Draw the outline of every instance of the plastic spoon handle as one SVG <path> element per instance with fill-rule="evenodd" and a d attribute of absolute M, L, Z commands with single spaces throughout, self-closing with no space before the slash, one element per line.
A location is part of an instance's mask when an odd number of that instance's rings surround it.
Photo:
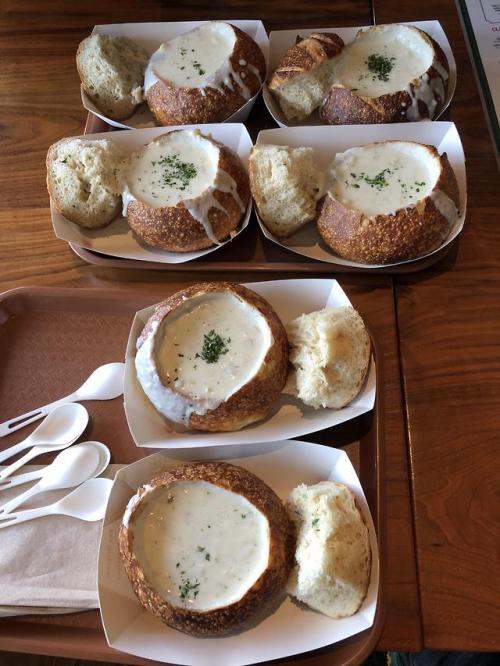
<path fill-rule="evenodd" d="M 5 450 L 0 453 L 0 463 L 34 445 L 33 444 L 30 437 L 17 444 L 12 446 Z"/>
<path fill-rule="evenodd" d="M 3 483 L 0 483 L 0 491 L 15 487 L 41 478 L 45 469 L 46 468 L 41 468 L 41 469 L 30 472 L 25 473 L 9 479 Z"/>
<path fill-rule="evenodd" d="M 24 502 L 31 497 L 41 492 L 40 484 L 38 483 L 31 488 L 22 493 L 16 497 L 0 506 L 0 512 L 2 511 L 7 514 L 15 509 Z M 0 519 L 5 517 L 0 513 Z"/>
<path fill-rule="evenodd" d="M 42 451 L 43 447 L 35 446 L 23 456 L 0 472 L 0 481 L 5 479 L 25 464 L 42 453 L 46 451 L 51 451 L 47 447 Z"/>
<path fill-rule="evenodd" d="M 77 400 L 78 391 L 75 392 L 65 397 L 19 416 L 0 424 L 0 437 L 5 436 L 38 420 L 50 413 L 56 407 L 63 404 Z M 2 458 L 0 453 L 0 462 L 6 458 Z M 15 454 L 13 453 L 9 453 L 8 457 Z M 7 451 L 11 452 L 14 447 L 13 447 Z"/>
<path fill-rule="evenodd" d="M 54 513 L 58 513 L 57 508 L 53 505 L 48 505 L 40 508 L 24 510 L 16 513 L 10 514 L 8 518 L 12 517 L 12 520 L 6 521 L 0 523 L 0 529 L 16 524 L 28 521 L 37 518 L 53 514 Z"/>

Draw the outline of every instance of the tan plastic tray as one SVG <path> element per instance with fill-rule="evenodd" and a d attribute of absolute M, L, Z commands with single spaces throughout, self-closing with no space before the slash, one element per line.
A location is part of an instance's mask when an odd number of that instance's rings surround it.
<path fill-rule="evenodd" d="M 265 238 L 260 231 L 259 226 L 252 210 L 249 226 L 237 238 L 216 252 L 196 260 L 184 263 L 167 264 L 114 257 L 83 248 L 72 243 L 68 243 L 75 254 L 88 263 L 103 267 L 147 269 L 174 271 L 199 271 L 214 270 L 227 272 L 244 270 L 254 272 L 289 272 L 323 274 L 331 275 L 348 273 L 367 274 L 403 274 L 417 272 L 435 264 L 455 246 L 455 241 L 440 251 L 416 261 L 385 268 L 354 268 L 315 260 L 286 250 Z M 84 132 L 86 134 L 113 131 L 112 127 L 93 114 L 89 112 Z"/>
<path fill-rule="evenodd" d="M 105 291 L 92 289 L 44 288 L 18 288 L 0 295 L 0 422 L 70 393 L 100 364 L 123 360 L 127 338 L 134 313 L 152 303 L 151 294 L 131 294 L 124 290 Z M 373 412 L 334 428 L 302 438 L 328 445 L 347 448 L 356 465 L 372 514 L 379 541 L 380 561 L 380 585 L 377 611 L 372 628 L 330 647 L 288 659 L 284 663 L 318 666 L 352 665 L 361 663 L 374 649 L 381 633 L 384 618 L 385 521 L 383 469 L 383 365 L 376 343 L 373 339 L 377 368 L 377 399 Z M 115 651 L 107 645 L 98 610 L 80 613 L 52 616 L 37 615 L 0 620 L 0 650 L 97 660 L 125 664 L 151 664 L 155 663 Z M 84 438 L 101 440 L 110 447 L 113 463 L 130 463 L 152 452 L 135 446 L 128 430 L 121 398 L 111 401 L 85 403 L 92 417 Z M 29 427 L 0 440 L 0 450 L 16 443 L 33 429 Z M 165 295 L 169 294 L 169 286 L 165 284 Z"/>

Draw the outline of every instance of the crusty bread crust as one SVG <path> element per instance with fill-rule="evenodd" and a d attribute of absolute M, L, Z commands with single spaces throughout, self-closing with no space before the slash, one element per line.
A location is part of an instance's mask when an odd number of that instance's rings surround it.
<path fill-rule="evenodd" d="M 412 96 L 405 90 L 381 96 L 376 98 L 363 96 L 340 84 L 335 84 L 330 90 L 320 109 L 320 116 L 326 123 L 335 125 L 354 124 L 374 124 L 411 121 L 407 113 L 412 106 Z M 439 44 L 423 31 L 413 27 L 432 47 L 434 51 L 434 56 L 433 64 L 422 77 L 409 83 L 413 94 L 424 84 L 424 80 L 430 82 L 437 78 L 442 78 L 434 64 L 438 62 L 438 67 L 445 70 L 449 74 L 449 65 L 446 57 Z M 429 118 L 429 109 L 422 99 L 417 99 L 418 113 L 421 118 Z M 436 99 L 437 104 L 431 119 L 437 116 L 443 108 L 445 99 Z M 445 91 L 450 78 L 442 83 Z"/>
<path fill-rule="evenodd" d="M 328 192 L 322 201 L 317 222 L 319 233 L 326 244 L 338 255 L 349 260 L 368 264 L 393 262 L 414 259 L 429 253 L 441 246 L 451 230 L 449 222 L 438 209 L 429 195 L 414 205 L 399 209 L 393 214 L 387 214 L 368 217 L 357 211 L 347 208 Z M 432 155 L 439 158 L 441 163 L 441 173 L 433 191 L 439 190 L 448 196 L 459 210 L 459 192 L 456 178 L 445 152 L 441 157 L 434 146 L 426 146 Z"/>
<path fill-rule="evenodd" d="M 288 49 L 274 71 L 268 83 L 269 90 L 273 92 L 285 83 L 296 77 L 305 73 L 317 66 L 338 55 L 344 47 L 344 42 L 337 34 L 331 33 L 313 33 L 303 39 L 298 38 L 297 43 Z"/>
<path fill-rule="evenodd" d="M 241 388 L 216 408 L 202 415 L 193 413 L 189 418 L 188 428 L 216 432 L 238 430 L 265 417 L 273 403 L 278 399 L 285 384 L 288 370 L 288 339 L 283 325 L 270 304 L 258 294 L 239 284 L 227 282 L 209 282 L 194 285 L 175 293 L 157 306 L 154 313 L 147 322 L 137 342 L 137 349 L 141 346 L 145 338 L 150 334 L 152 324 L 161 321 L 188 299 L 200 295 L 217 292 L 232 294 L 257 309 L 266 320 L 272 334 L 272 343 L 258 372 Z"/>
<path fill-rule="evenodd" d="M 119 533 L 119 547 L 125 569 L 134 591 L 143 607 L 169 626 L 193 636 L 214 636 L 226 634 L 238 628 L 274 598 L 284 588 L 293 563 L 294 539 L 291 522 L 279 497 L 260 479 L 245 469 L 222 462 L 203 462 L 182 465 L 160 472 L 148 484 L 148 491 L 144 486 L 137 491 L 138 500 L 131 513 L 128 525 L 122 524 Z M 159 595 L 147 579 L 135 556 L 133 531 L 129 527 L 156 489 L 168 486 L 179 481 L 205 481 L 243 496 L 265 515 L 269 524 L 270 549 L 268 567 L 240 600 L 226 607 L 210 611 L 197 611 L 181 606 L 174 606 Z"/>
<path fill-rule="evenodd" d="M 188 252 L 204 249 L 212 246 L 213 242 L 207 235 L 203 226 L 191 215 L 182 202 L 170 207 L 154 208 L 139 200 L 134 200 L 128 205 L 127 218 L 128 224 L 137 236 L 148 245 L 161 249 L 174 252 Z M 218 168 L 228 174 L 236 183 L 238 195 L 244 207 L 243 212 L 231 193 L 216 190 L 212 196 L 224 207 L 225 212 L 212 206 L 208 213 L 208 220 L 218 241 L 224 241 L 238 227 L 250 200 L 250 189 L 248 176 L 238 156 L 225 146 L 205 136 L 205 137 L 220 148 Z"/>
<path fill-rule="evenodd" d="M 221 122 L 234 113 L 247 102 L 238 84 L 234 80 L 232 89 L 223 84 L 222 91 L 207 86 L 201 91 L 197 88 L 176 88 L 168 85 L 163 81 L 159 80 L 146 91 L 146 101 L 158 124 L 164 126 L 168 125 L 191 124 Z M 259 47 L 251 37 L 235 26 L 231 25 L 236 34 L 236 40 L 230 60 L 232 69 L 240 75 L 244 75 L 243 80 L 250 91 L 251 97 L 257 94 L 265 77 L 266 69 L 265 59 Z M 255 75 L 251 68 L 241 62 L 247 63 L 257 69 L 259 76 Z"/>

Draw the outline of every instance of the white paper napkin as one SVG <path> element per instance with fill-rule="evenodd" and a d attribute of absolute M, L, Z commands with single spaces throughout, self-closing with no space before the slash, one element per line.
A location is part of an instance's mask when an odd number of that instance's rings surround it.
<path fill-rule="evenodd" d="M 49 609 L 61 609 L 55 612 L 73 611 L 77 609 L 98 608 L 97 579 L 97 562 L 102 521 L 91 523 L 64 516 L 48 516 L 0 530 L 0 603 L 2 615 L 32 612 L 39 612 L 40 606 Z M 48 505 L 69 493 L 72 489 L 41 493 L 21 506 L 18 510 Z M 27 484 L 0 492 L 0 505 L 21 493 L 34 484 Z M 116 471 L 123 465 L 111 465 L 102 476 L 114 478 Z M 38 469 L 40 465 L 23 467 L 21 473 Z"/>

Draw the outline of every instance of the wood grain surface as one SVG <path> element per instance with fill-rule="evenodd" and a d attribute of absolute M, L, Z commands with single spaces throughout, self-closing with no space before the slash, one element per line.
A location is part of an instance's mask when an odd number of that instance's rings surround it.
<path fill-rule="evenodd" d="M 433 649 L 496 650 L 500 649 L 500 495 L 500 465 L 498 453 L 500 441 L 500 228 L 498 224 L 498 197 L 500 181 L 497 166 L 455 5 L 447 0 L 437 0 L 430 3 L 412 0 L 396 4 L 389 0 L 375 0 L 376 22 L 406 21 L 425 18 L 439 18 L 448 36 L 457 62 L 458 81 L 455 95 L 447 115 L 457 126 L 465 149 L 468 184 L 468 206 L 465 227 L 460 239 L 456 256 L 448 257 L 434 268 L 414 277 L 401 276 L 396 279 L 397 310 L 412 476 L 420 593 L 425 646 Z"/>

